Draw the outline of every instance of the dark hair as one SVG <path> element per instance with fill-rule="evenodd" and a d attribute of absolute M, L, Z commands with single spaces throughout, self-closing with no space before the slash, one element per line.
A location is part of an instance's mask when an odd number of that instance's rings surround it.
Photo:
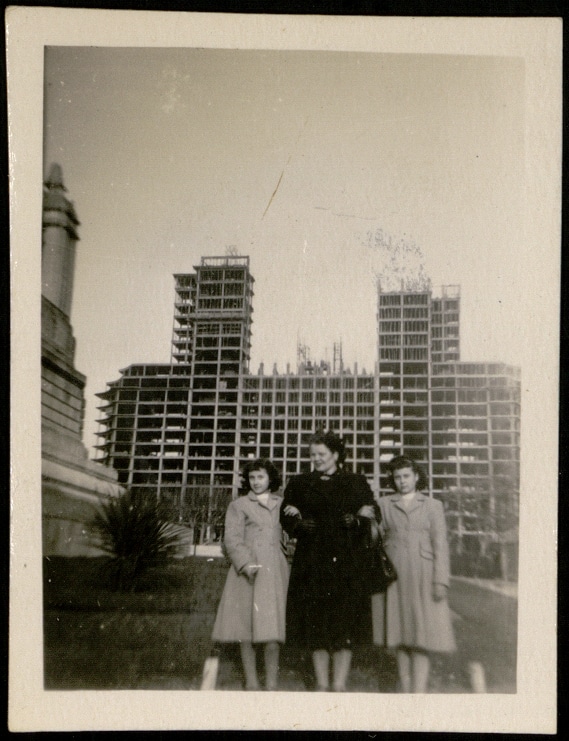
<path fill-rule="evenodd" d="M 253 471 L 265 470 L 269 477 L 269 488 L 271 492 L 276 492 L 282 484 L 282 478 L 274 464 L 268 458 L 259 458 L 246 464 L 243 470 L 243 476 L 248 485 L 249 478 L 249 474 Z"/>
<path fill-rule="evenodd" d="M 428 479 L 422 467 L 412 458 L 403 455 L 395 457 L 389 462 L 389 482 L 392 488 L 396 490 L 394 479 L 394 472 L 403 468 L 411 468 L 418 477 L 416 488 L 422 490 L 428 487 Z"/>
<path fill-rule="evenodd" d="M 343 439 L 331 431 L 318 431 L 309 439 L 309 445 L 324 445 L 333 453 L 338 453 L 338 463 L 340 466 L 344 463 L 346 455 Z"/>

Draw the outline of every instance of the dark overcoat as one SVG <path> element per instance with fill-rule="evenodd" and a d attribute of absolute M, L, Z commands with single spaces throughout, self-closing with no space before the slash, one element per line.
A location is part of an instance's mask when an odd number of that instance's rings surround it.
<path fill-rule="evenodd" d="M 313 650 L 324 649 L 333 651 L 371 640 L 371 615 L 369 561 L 369 519 L 360 517 L 356 527 L 347 530 L 341 518 L 346 514 L 356 515 L 362 506 L 374 504 L 373 494 L 364 476 L 338 471 L 328 479 L 323 478 L 316 472 L 295 476 L 285 490 L 281 519 L 286 533 L 298 539 L 291 570 L 287 606 L 287 642 Z M 289 503 L 299 510 L 303 519 L 311 519 L 317 524 L 313 532 L 303 532 L 298 519 L 284 514 L 284 509 Z"/>
<path fill-rule="evenodd" d="M 433 598 L 433 584 L 449 585 L 449 554 L 445 519 L 442 503 L 419 492 L 408 507 L 403 506 L 399 493 L 379 499 L 382 521 L 380 527 L 383 537 L 385 549 L 397 569 L 398 579 L 384 593 L 373 596 L 373 623 L 375 643 L 394 648 L 400 645 L 432 651 L 448 652 L 456 649 L 447 598 L 437 602 Z"/>

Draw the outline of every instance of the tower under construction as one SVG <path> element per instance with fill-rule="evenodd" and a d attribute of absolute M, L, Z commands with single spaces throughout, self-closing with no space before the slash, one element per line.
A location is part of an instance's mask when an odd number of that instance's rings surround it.
<path fill-rule="evenodd" d="M 432 495 L 450 500 L 452 492 L 484 491 L 507 488 L 517 502 L 519 471 L 520 370 L 502 363 L 466 363 L 460 361 L 460 292 L 457 286 L 383 292 L 378 282 L 378 355 L 373 373 L 359 372 L 357 366 L 344 365 L 340 343 L 334 346 L 333 363 L 314 361 L 307 346 L 298 341 L 297 371 L 250 373 L 253 284 L 248 257 L 203 257 L 194 273 L 174 275 L 175 302 L 170 364 L 130 365 L 102 394 L 100 460 L 117 469 L 120 483 L 169 503 L 182 521 L 190 505 L 202 497 L 223 507 L 239 488 L 239 472 L 248 459 L 270 457 L 286 479 L 310 467 L 308 440 L 316 429 L 331 429 L 343 436 L 347 451 L 346 467 L 365 475 L 378 496 L 390 493 L 386 464 L 395 455 L 406 453 L 426 466 Z M 458 506 L 448 511 L 450 527 L 468 533 L 467 513 Z"/>

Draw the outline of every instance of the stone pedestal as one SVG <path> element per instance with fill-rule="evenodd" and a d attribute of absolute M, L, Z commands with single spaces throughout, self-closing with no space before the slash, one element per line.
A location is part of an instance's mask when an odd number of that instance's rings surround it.
<path fill-rule="evenodd" d="M 102 551 L 96 546 L 96 539 L 91 524 L 98 506 L 109 496 L 117 496 L 120 492 L 114 469 L 109 469 L 88 459 L 86 450 L 78 439 L 50 430 L 43 430 L 42 435 L 42 507 L 43 555 L 86 556 L 101 555 Z"/>

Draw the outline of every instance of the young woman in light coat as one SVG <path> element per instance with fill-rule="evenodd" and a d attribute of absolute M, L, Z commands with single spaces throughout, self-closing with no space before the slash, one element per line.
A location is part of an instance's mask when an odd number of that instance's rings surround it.
<path fill-rule="evenodd" d="M 390 462 L 390 468 L 394 495 L 380 498 L 381 522 L 380 526 L 386 551 L 397 570 L 398 578 L 384 593 L 372 596 L 374 643 L 396 650 L 400 688 L 402 692 L 425 693 L 427 688 L 431 652 L 450 652 L 456 649 L 447 598 L 449 582 L 449 555 L 445 519 L 442 503 L 421 493 L 427 482 L 424 473 L 413 459 L 401 455 Z"/>
<path fill-rule="evenodd" d="M 281 496 L 277 493 L 281 480 L 276 468 L 268 459 L 258 459 L 247 466 L 244 475 L 250 486 L 248 494 L 231 502 L 226 513 L 224 545 L 231 564 L 213 628 L 212 639 L 217 642 L 239 642 L 247 690 L 259 690 L 254 644 L 264 644 L 266 690 L 276 690 L 278 681 L 279 644 L 285 641 L 285 616 L 289 569 L 281 544 L 282 531 L 280 521 Z"/>

